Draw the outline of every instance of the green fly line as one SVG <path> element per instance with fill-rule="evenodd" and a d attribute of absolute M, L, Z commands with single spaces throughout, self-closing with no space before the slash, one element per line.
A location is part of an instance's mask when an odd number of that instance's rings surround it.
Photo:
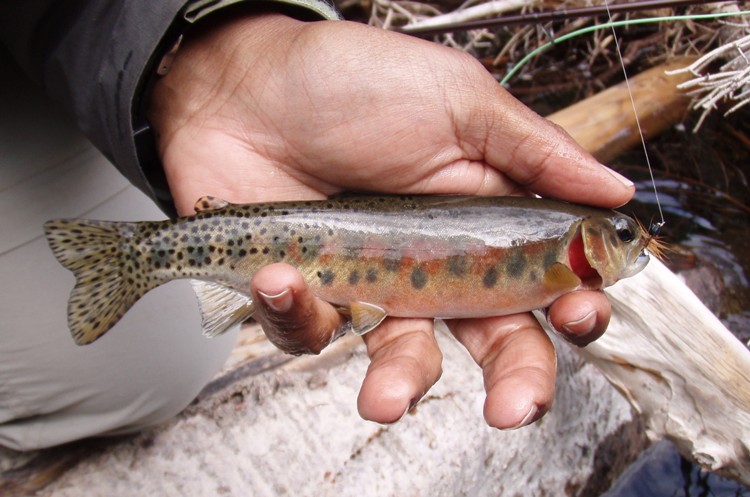
<path fill-rule="evenodd" d="M 620 27 L 641 24 L 664 22 L 686 20 L 701 20 L 748 15 L 750 14 L 750 10 L 736 12 L 705 14 L 668 16 L 618 21 L 613 21 L 593 26 L 589 26 L 566 34 L 552 40 L 536 48 L 521 59 L 502 79 L 500 83 L 504 85 L 527 63 L 532 59 L 541 53 L 549 49 L 557 44 L 581 35 L 603 29 L 610 29 Z"/>

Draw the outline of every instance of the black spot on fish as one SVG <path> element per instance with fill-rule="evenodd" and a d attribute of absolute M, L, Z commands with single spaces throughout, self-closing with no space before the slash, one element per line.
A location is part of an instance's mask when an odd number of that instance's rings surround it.
<path fill-rule="evenodd" d="M 388 271 L 395 272 L 399 270 L 400 264 L 400 260 L 398 259 L 387 258 L 383 260 L 383 265 L 384 269 Z"/>
<path fill-rule="evenodd" d="M 427 274 L 422 268 L 416 267 L 412 270 L 410 278 L 411 284 L 413 288 L 418 289 L 422 289 L 426 284 L 428 279 Z"/>
<path fill-rule="evenodd" d="M 486 288 L 490 288 L 494 287 L 497 282 L 498 277 L 498 273 L 494 266 L 487 269 L 483 277 L 482 283 Z"/>
<path fill-rule="evenodd" d="M 545 254 L 543 262 L 543 266 L 545 270 L 557 263 L 557 252 L 553 249 L 549 249 Z"/>
<path fill-rule="evenodd" d="M 326 270 L 322 271 L 317 271 L 317 275 L 324 286 L 331 285 L 335 277 L 335 274 L 330 270 Z"/>
<path fill-rule="evenodd" d="M 262 249 L 262 253 L 264 254 L 268 254 L 270 251 L 269 247 L 265 247 Z"/>
<path fill-rule="evenodd" d="M 348 283 L 351 285 L 355 285 L 359 282 L 361 277 L 359 272 L 357 270 L 353 270 L 349 275 L 348 279 Z"/>
<path fill-rule="evenodd" d="M 377 281 L 378 277 L 378 273 L 377 269 L 371 268 L 367 270 L 365 277 L 366 281 L 370 283 L 374 283 Z"/>
<path fill-rule="evenodd" d="M 448 271 L 453 275 L 460 278 L 466 275 L 468 263 L 466 258 L 462 256 L 450 256 L 448 259 Z"/>
<path fill-rule="evenodd" d="M 526 258 L 524 254 L 521 250 L 515 250 L 507 266 L 507 270 L 509 275 L 514 278 L 518 278 L 522 275 L 526 268 L 527 264 Z"/>
<path fill-rule="evenodd" d="M 252 247 L 250 250 L 250 254 L 256 254 L 258 253 L 258 249 L 256 247 Z"/>
<path fill-rule="evenodd" d="M 238 253 L 239 256 L 241 257 L 245 257 L 247 254 L 247 250 L 243 249 L 240 249 Z"/>

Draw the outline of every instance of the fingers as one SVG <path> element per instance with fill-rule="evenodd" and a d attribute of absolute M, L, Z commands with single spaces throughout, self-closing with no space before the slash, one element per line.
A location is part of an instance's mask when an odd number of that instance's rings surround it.
<path fill-rule="evenodd" d="M 367 334 L 364 338 L 371 361 L 358 398 L 358 408 L 361 416 L 365 419 L 381 423 L 391 423 L 399 420 L 429 389 L 440 378 L 442 357 L 434 336 L 432 319 L 411 319 L 387 318 L 377 329 Z M 259 321 L 270 341 L 283 351 L 295 354 L 318 353 L 332 341 L 345 320 L 331 305 L 314 297 L 299 273 L 293 267 L 283 264 L 273 264 L 260 269 L 251 280 L 251 289 L 256 307 L 255 318 Z"/>
<path fill-rule="evenodd" d="M 332 305 L 314 297 L 299 273 L 291 266 L 284 264 L 272 264 L 261 269 L 255 274 L 251 282 L 251 290 L 256 309 L 254 316 L 271 342 L 284 352 L 295 354 L 317 354 L 335 338 L 345 321 Z"/>
<path fill-rule="evenodd" d="M 582 347 L 599 338 L 605 331 L 611 317 L 611 307 L 609 301 L 603 292 L 587 291 L 579 291 L 564 295 L 554 302 L 548 309 L 547 316 L 550 325 L 572 344 Z"/>
<path fill-rule="evenodd" d="M 527 313 L 503 317 L 448 321 L 448 326 L 454 335 L 465 347 L 483 371 L 485 388 L 487 393 L 484 409 L 485 420 L 491 426 L 502 429 L 512 429 L 524 426 L 540 418 L 550 408 L 553 398 L 556 373 L 556 354 L 552 343 L 532 315 Z"/>
<path fill-rule="evenodd" d="M 364 336 L 371 362 L 358 397 L 358 409 L 361 416 L 365 419 L 381 423 L 390 423 L 398 421 L 429 389 L 439 378 L 441 374 L 442 355 L 436 342 L 433 329 L 434 323 L 432 319 L 416 319 L 388 318 L 374 331 Z"/>

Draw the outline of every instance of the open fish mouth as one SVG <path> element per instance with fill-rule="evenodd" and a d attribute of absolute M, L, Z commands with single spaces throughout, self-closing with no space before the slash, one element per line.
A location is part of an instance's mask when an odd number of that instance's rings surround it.
<path fill-rule="evenodd" d="M 587 256 L 581 228 L 579 226 L 568 248 L 568 259 L 570 268 L 581 280 L 585 286 L 598 286 L 602 283 L 602 278 L 598 271 L 592 265 Z"/>

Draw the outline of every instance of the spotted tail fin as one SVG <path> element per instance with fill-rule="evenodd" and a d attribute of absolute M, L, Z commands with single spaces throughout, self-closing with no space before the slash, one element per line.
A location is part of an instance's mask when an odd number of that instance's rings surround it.
<path fill-rule="evenodd" d="M 139 263 L 133 260 L 127 248 L 131 243 L 137 227 L 134 223 L 75 220 L 51 220 L 43 226 L 51 250 L 60 263 L 75 274 L 76 282 L 68 303 L 68 325 L 75 342 L 80 345 L 88 344 L 96 340 L 114 326 L 131 306 L 153 286 L 141 273 Z"/>

